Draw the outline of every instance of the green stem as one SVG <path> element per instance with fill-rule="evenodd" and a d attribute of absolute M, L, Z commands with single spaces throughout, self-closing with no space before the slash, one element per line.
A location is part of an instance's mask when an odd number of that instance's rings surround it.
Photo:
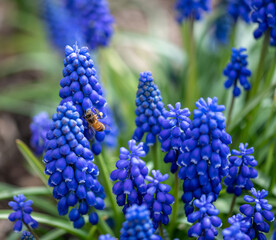
<path fill-rule="evenodd" d="M 230 122 L 230 120 L 232 115 L 235 99 L 234 94 L 232 94 L 232 97 L 230 107 L 228 114 L 226 126 L 228 129 Z"/>
<path fill-rule="evenodd" d="M 153 168 L 156 170 L 160 169 L 159 162 L 160 159 L 158 157 L 158 151 L 160 151 L 158 148 L 158 142 L 156 141 L 154 145 L 152 147 L 153 164 Z"/>
<path fill-rule="evenodd" d="M 231 206 L 228 214 L 228 218 L 231 217 L 233 212 L 236 201 L 237 195 L 236 197 L 235 193 L 232 199 Z"/>
<path fill-rule="evenodd" d="M 160 221 L 158 225 L 159 234 L 162 239 L 166 239 L 164 237 L 162 224 Z"/>
<path fill-rule="evenodd" d="M 109 234 L 112 236 L 115 236 L 114 232 L 112 230 L 102 218 L 103 217 L 99 217 L 99 221 L 97 226 L 99 229 L 101 233 L 106 234 L 108 233 Z M 116 221 L 118 219 L 115 219 L 115 223 Z"/>
<path fill-rule="evenodd" d="M 174 189 L 174 196 L 175 202 L 173 206 L 172 215 L 171 226 L 170 231 L 171 229 L 171 236 L 173 236 L 173 233 L 176 227 L 175 225 L 176 223 L 178 210 L 179 204 L 179 180 L 178 176 L 179 168 L 175 174 Z"/>
<path fill-rule="evenodd" d="M 93 239 L 95 233 L 97 229 L 97 226 L 92 226 L 90 229 L 90 230 L 87 236 L 87 240 Z M 104 234 L 106 233 L 105 231 Z"/>
<path fill-rule="evenodd" d="M 33 230 L 30 226 L 23 221 L 24 224 L 27 228 L 29 232 L 33 235 L 36 240 L 39 240 L 39 237 L 38 236 Z"/>

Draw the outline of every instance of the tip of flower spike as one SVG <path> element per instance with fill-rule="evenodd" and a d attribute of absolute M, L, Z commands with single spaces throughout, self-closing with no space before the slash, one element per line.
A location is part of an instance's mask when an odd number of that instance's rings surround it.
<path fill-rule="evenodd" d="M 146 82 L 150 82 L 154 80 L 152 76 L 152 72 L 148 71 L 144 71 L 146 72 L 141 72 L 140 75 L 139 81 Z"/>
<path fill-rule="evenodd" d="M 207 101 L 204 100 L 206 99 L 200 98 L 195 104 L 197 108 L 205 113 L 209 112 L 210 111 L 217 112 L 221 112 L 225 110 L 225 106 L 223 105 L 218 105 L 217 103 L 218 99 L 217 97 L 209 98 L 208 96 Z"/>

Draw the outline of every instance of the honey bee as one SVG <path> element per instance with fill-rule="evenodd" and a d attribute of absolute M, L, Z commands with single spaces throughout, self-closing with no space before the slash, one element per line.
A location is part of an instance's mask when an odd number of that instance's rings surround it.
<path fill-rule="evenodd" d="M 100 132 L 105 130 L 105 125 L 101 122 L 97 120 L 103 118 L 103 113 L 98 111 L 96 108 L 93 108 L 93 110 L 97 113 L 95 113 L 90 109 L 88 109 L 85 113 L 84 117 L 87 122 L 89 126 L 90 127 L 91 127 L 96 131 Z"/>

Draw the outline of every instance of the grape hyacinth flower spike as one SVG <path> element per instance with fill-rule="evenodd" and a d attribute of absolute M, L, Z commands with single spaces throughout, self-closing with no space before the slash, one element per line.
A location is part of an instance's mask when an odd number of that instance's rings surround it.
<path fill-rule="evenodd" d="M 236 240 L 234 239 L 241 240 L 251 240 L 251 239 L 246 233 L 251 225 L 249 221 L 246 221 L 243 215 L 239 213 L 239 214 L 233 216 L 228 219 L 229 224 L 231 224 L 231 226 L 227 228 L 222 231 L 223 239 L 226 240 Z"/>
<path fill-rule="evenodd" d="M 32 122 L 30 125 L 31 135 L 30 144 L 32 149 L 35 153 L 37 156 L 41 156 L 45 150 L 45 146 L 47 141 L 46 135 L 50 128 L 50 126 L 51 120 L 50 120 L 47 112 L 41 112 L 33 117 Z"/>
<path fill-rule="evenodd" d="M 155 240 L 162 240 L 160 236 L 154 235 L 155 230 L 154 230 L 151 219 L 150 218 L 150 213 L 146 206 L 144 205 L 139 206 L 137 205 L 133 205 L 133 206 L 127 209 L 125 217 L 126 217 L 126 221 L 124 222 L 122 227 L 121 232 L 120 240 L 140 239 Z"/>
<path fill-rule="evenodd" d="M 264 234 L 269 232 L 270 228 L 269 224 L 265 221 L 271 222 L 275 219 L 274 215 L 271 211 L 272 209 L 272 205 L 268 204 L 268 201 L 264 198 L 268 195 L 268 191 L 264 190 L 258 191 L 255 188 L 251 188 L 251 193 L 254 197 L 247 195 L 244 196 L 244 200 L 251 204 L 245 204 L 240 207 L 240 212 L 244 214 L 246 216 L 245 220 L 250 222 L 252 224 L 247 232 L 247 235 L 252 239 L 256 238 L 260 239 L 265 240 L 266 238 Z"/>
<path fill-rule="evenodd" d="M 202 195 L 200 199 L 193 200 L 193 204 L 198 210 L 190 214 L 189 214 L 187 218 L 188 222 L 195 223 L 197 220 L 197 223 L 192 226 L 188 231 L 188 236 L 191 237 L 195 237 L 199 239 L 204 239 L 213 240 L 218 235 L 218 231 L 215 229 L 218 228 L 222 225 L 221 219 L 217 216 L 219 214 L 219 210 L 215 208 L 215 207 L 212 203 L 214 200 L 214 196 L 212 193 L 207 196 L 206 195 Z"/>
<path fill-rule="evenodd" d="M 171 163 L 171 172 L 174 173 L 178 170 L 177 159 L 180 152 L 181 145 L 185 138 L 186 132 L 190 125 L 191 121 L 189 118 L 190 112 L 188 108 L 181 109 L 181 105 L 179 101 L 174 107 L 172 105 L 168 104 L 169 111 L 164 111 L 165 118 L 160 121 L 161 127 L 163 128 L 159 135 L 159 140 L 161 143 L 161 150 L 167 153 L 164 158 L 164 163 Z"/>
<path fill-rule="evenodd" d="M 120 206 L 124 206 L 123 211 L 125 213 L 127 208 L 134 204 L 141 205 L 142 203 L 143 197 L 146 193 L 147 189 L 147 186 L 145 182 L 145 178 L 148 173 L 148 169 L 145 162 L 139 158 L 145 156 L 146 154 L 143 148 L 144 143 L 140 142 L 137 146 L 135 140 L 131 140 L 128 142 L 129 150 L 123 147 L 120 148 L 120 152 L 119 159 L 116 164 L 117 169 L 111 172 L 110 179 L 113 181 L 117 181 L 113 187 L 113 192 L 116 196 L 117 204 Z"/>
<path fill-rule="evenodd" d="M 153 224 L 154 228 L 156 229 L 158 228 L 158 224 L 161 223 L 165 225 L 167 225 L 169 221 L 169 217 L 168 217 L 171 213 L 172 212 L 172 208 L 171 206 L 174 202 L 174 197 L 168 192 L 172 189 L 169 185 L 161 183 L 166 180 L 170 177 L 169 176 L 168 174 L 162 175 L 159 170 L 152 170 L 152 173 L 153 177 L 147 176 L 146 175 L 146 180 L 150 182 L 148 185 L 147 193 L 144 197 L 144 202 L 147 206 L 150 211 Z"/>
<path fill-rule="evenodd" d="M 62 99 L 61 104 L 72 101 L 76 107 L 79 114 L 82 118 L 85 129 L 84 134 L 88 140 L 94 140 L 91 148 L 93 153 L 97 155 L 101 153 L 101 144 L 105 138 L 105 131 L 95 131 L 94 127 L 89 126 L 87 122 L 84 118 L 86 111 L 89 110 L 93 111 L 96 115 L 95 109 L 102 113 L 102 117 L 99 121 L 105 124 L 107 109 L 106 100 L 103 95 L 103 91 L 101 86 L 97 78 L 96 70 L 94 66 L 93 60 L 91 58 L 87 47 L 83 47 L 79 49 L 77 43 L 72 47 L 67 45 L 65 48 L 65 54 L 63 74 L 64 78 L 60 82 L 61 89 L 60 90 L 59 95 Z"/>
<path fill-rule="evenodd" d="M 229 173 L 226 177 L 224 181 L 224 183 L 227 187 L 227 192 L 229 193 L 233 193 L 237 196 L 241 195 L 243 189 L 247 190 L 251 190 L 253 186 L 253 184 L 251 180 L 253 178 L 257 178 L 258 174 L 257 170 L 254 168 L 257 164 L 257 162 L 252 154 L 254 153 L 254 148 L 252 147 L 248 149 L 247 150 L 248 144 L 243 144 L 242 142 L 239 146 L 240 151 L 236 150 L 232 150 L 232 155 L 229 159 L 230 164 L 229 169 Z"/>
<path fill-rule="evenodd" d="M 251 6 L 250 0 L 228 0 L 228 4 L 227 9 L 228 12 L 232 17 L 235 22 L 240 18 L 244 20 L 247 23 L 251 22 L 250 21 Z"/>
<path fill-rule="evenodd" d="M 98 240 L 116 240 L 116 238 L 111 236 L 112 235 L 107 234 L 105 235 L 100 235 Z"/>
<path fill-rule="evenodd" d="M 35 240 L 34 236 L 29 232 L 25 231 L 23 231 L 21 236 L 20 240 Z"/>
<path fill-rule="evenodd" d="M 25 196 L 23 194 L 19 194 L 19 195 L 13 197 L 14 201 L 9 201 L 9 206 L 15 211 L 11 213 L 10 213 L 8 218 L 11 222 L 15 222 L 14 228 L 13 228 L 15 232 L 19 232 L 22 230 L 23 224 L 25 224 L 35 229 L 36 228 L 38 227 L 38 222 L 31 217 L 32 208 L 31 206 L 33 202 L 32 200 L 27 200 Z"/>
<path fill-rule="evenodd" d="M 177 20 L 179 24 L 182 24 L 184 20 L 191 18 L 190 19 L 200 20 L 202 17 L 202 13 L 204 12 L 208 12 L 210 9 L 210 4 L 211 6 L 210 0 L 177 0 L 175 6 L 175 7 L 177 14 Z"/>
<path fill-rule="evenodd" d="M 218 105 L 216 96 L 212 99 L 208 97 L 206 102 L 203 98 L 196 102 L 196 108 L 193 112 L 193 119 L 189 129 L 186 134 L 186 138 L 183 143 L 182 148 L 182 152 L 179 156 L 177 162 L 181 167 L 179 171 L 179 178 L 184 180 L 183 185 L 183 189 L 184 193 L 182 199 L 185 204 L 185 210 L 187 216 L 193 211 L 192 203 L 193 199 L 200 199 L 203 194 L 209 195 L 210 193 L 214 194 L 213 200 L 215 201 L 221 189 L 221 184 L 222 178 L 228 174 L 228 159 L 230 152 L 228 145 L 231 143 L 231 137 L 225 130 L 225 118 L 222 112 L 226 108 L 222 105 Z"/>
<path fill-rule="evenodd" d="M 105 194 L 103 188 L 100 184 L 97 179 L 99 172 L 97 167 L 93 162 L 93 155 L 91 151 L 89 142 L 84 135 L 84 129 L 82 121 L 76 107 L 71 102 L 67 102 L 57 107 L 57 113 L 53 114 L 53 121 L 47 134 L 48 142 L 47 147 L 47 151 L 43 159 L 45 165 L 45 174 L 50 175 L 48 183 L 50 187 L 53 187 L 53 197 L 59 200 L 57 207 L 60 215 L 66 215 L 70 207 L 74 207 L 70 211 L 69 218 L 74 224 L 74 228 L 80 228 L 85 224 L 83 215 L 89 214 L 89 222 L 97 225 L 98 217 L 94 209 L 103 210 Z"/>
<path fill-rule="evenodd" d="M 247 78 L 251 76 L 251 72 L 247 67 L 248 63 L 247 60 L 247 53 L 243 53 L 247 50 L 244 48 L 237 49 L 233 48 L 232 50 L 232 54 L 231 61 L 226 67 L 224 70 L 223 74 L 227 77 L 227 79 L 224 84 L 225 88 L 227 89 L 233 86 L 233 95 L 234 97 L 238 97 L 241 93 L 241 91 L 238 85 L 240 85 L 247 91 L 251 89 L 251 85 L 248 80 L 249 79 Z"/>
<path fill-rule="evenodd" d="M 163 119 L 164 104 L 163 104 L 161 95 L 159 90 L 157 86 L 154 82 L 151 72 L 144 72 L 139 74 L 140 75 L 137 93 L 136 94 L 136 98 L 135 102 L 137 107 L 135 111 L 136 117 L 137 115 L 135 122 L 137 127 L 134 133 L 132 138 L 139 142 L 142 140 L 143 136 L 147 133 L 145 140 L 145 151 L 147 146 L 152 146 L 156 141 L 156 137 L 161 131 L 160 119 Z"/>

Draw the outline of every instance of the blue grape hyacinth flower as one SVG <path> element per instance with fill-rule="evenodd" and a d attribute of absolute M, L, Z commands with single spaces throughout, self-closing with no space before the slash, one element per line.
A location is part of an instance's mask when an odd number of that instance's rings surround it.
<path fill-rule="evenodd" d="M 154 228 L 157 229 L 160 222 L 161 223 L 165 225 L 169 224 L 169 217 L 168 217 L 171 213 L 172 212 L 172 208 L 171 206 L 174 202 L 174 197 L 170 194 L 169 193 L 171 189 L 172 188 L 168 185 L 161 182 L 168 180 L 166 179 L 170 178 L 168 174 L 162 175 L 160 171 L 158 170 L 152 170 L 152 173 L 153 177 L 147 176 L 146 175 L 146 180 L 150 182 L 149 183 L 147 187 L 147 192 L 143 200 L 144 202 L 147 206 L 150 211 L 151 216 L 153 223 Z"/>
<path fill-rule="evenodd" d="M 83 215 L 89 214 L 89 222 L 97 225 L 98 217 L 94 209 L 103 210 L 105 194 L 103 188 L 98 181 L 97 178 L 99 171 L 97 167 L 93 162 L 93 155 L 91 151 L 89 142 L 84 135 L 84 126 L 76 107 L 71 102 L 67 102 L 57 107 L 57 113 L 53 114 L 53 121 L 47 134 L 48 142 L 47 147 L 47 151 L 43 159 L 45 165 L 45 174 L 50 175 L 48 182 L 49 186 L 53 188 L 53 197 L 59 200 L 57 207 L 60 215 L 66 215 L 71 207 L 69 214 L 69 218 L 74 224 L 74 228 L 80 228 L 85 224 Z"/>
<path fill-rule="evenodd" d="M 156 141 L 156 136 L 160 133 L 161 129 L 160 119 L 164 118 L 163 116 L 164 106 L 160 92 L 157 86 L 154 82 L 151 72 L 144 72 L 139 74 L 140 75 L 137 93 L 136 94 L 136 98 L 135 102 L 137 107 L 135 111 L 136 117 L 137 115 L 135 122 L 137 127 L 134 133 L 132 138 L 139 142 L 142 140 L 143 136 L 147 133 L 145 140 L 146 146 L 152 146 Z"/>
<path fill-rule="evenodd" d="M 20 240 L 35 240 L 34 236 L 29 232 L 27 231 L 23 231 L 21 236 Z"/>
<path fill-rule="evenodd" d="M 211 6 L 210 0 L 177 0 L 175 6 L 175 7 L 177 14 L 177 20 L 179 24 L 182 24 L 184 20 L 191 18 L 190 19 L 200 20 L 202 17 L 202 13 L 204 12 L 208 12 L 210 9 L 210 4 Z"/>
<path fill-rule="evenodd" d="M 221 219 L 217 216 L 219 214 L 219 210 L 215 208 L 215 206 L 211 203 L 215 200 L 213 194 L 209 194 L 208 196 L 204 195 L 202 195 L 200 199 L 193 200 L 193 204 L 198 210 L 190 214 L 189 214 L 187 218 L 188 222 L 195 223 L 188 231 L 188 236 L 191 237 L 195 237 L 199 239 L 204 239 L 213 240 L 218 235 L 218 231 L 215 229 L 218 228 L 222 225 Z"/>
<path fill-rule="evenodd" d="M 240 18 L 244 20 L 247 23 L 251 22 L 250 21 L 250 14 L 252 10 L 251 8 L 251 4 L 250 0 L 228 0 L 228 3 L 227 10 L 229 14 L 230 15 L 231 15 L 235 22 Z"/>
<path fill-rule="evenodd" d="M 254 148 L 252 147 L 248 149 L 247 150 L 248 144 L 243 144 L 242 142 L 239 146 L 240 151 L 236 150 L 232 150 L 232 155 L 234 155 L 229 158 L 230 165 L 229 166 L 229 173 L 226 177 L 224 181 L 224 183 L 227 187 L 227 192 L 229 193 L 233 193 L 237 196 L 241 195 L 243 189 L 248 190 L 252 190 L 250 189 L 254 186 L 251 180 L 253 178 L 257 178 L 258 174 L 258 171 L 254 168 L 257 164 L 257 162 L 252 154 L 254 153 Z"/>
<path fill-rule="evenodd" d="M 233 86 L 233 95 L 234 97 L 238 97 L 241 93 L 240 87 L 238 86 L 238 82 L 246 91 L 250 90 L 251 86 L 251 85 L 248 80 L 248 79 L 251 75 L 251 71 L 247 68 L 248 63 L 247 60 L 247 53 L 243 53 L 247 50 L 244 48 L 237 49 L 233 48 L 232 51 L 231 61 L 226 67 L 223 72 L 224 76 L 228 77 L 224 84 L 225 88 L 227 89 Z"/>
<path fill-rule="evenodd" d="M 104 47 L 109 45 L 111 38 L 113 34 L 113 27 L 114 19 L 110 12 L 109 6 L 107 0 L 81 0 L 83 1 L 75 0 L 65 0 L 67 8 L 71 15 L 71 18 L 75 20 L 81 32 L 85 37 L 85 41 L 92 50 L 95 50 L 100 47 Z"/>
<path fill-rule="evenodd" d="M 167 152 L 164 158 L 164 163 L 171 163 L 171 172 L 174 173 L 178 170 L 177 159 L 180 152 L 181 145 L 185 138 L 186 132 L 190 125 L 191 121 L 189 118 L 190 112 L 188 108 L 181 109 L 181 105 L 179 101 L 174 107 L 172 105 L 168 104 L 169 111 L 165 111 L 164 114 L 165 118 L 160 121 L 162 129 L 159 135 L 159 140 L 161 143 L 161 149 L 163 152 Z"/>
<path fill-rule="evenodd" d="M 120 240 L 142 239 L 153 240 L 163 240 L 158 236 L 154 234 L 155 231 L 153 227 L 152 222 L 150 218 L 150 213 L 146 206 L 144 205 L 139 206 L 137 205 L 133 205 L 133 206 L 127 209 L 125 217 L 126 217 L 126 221 L 124 222 L 120 232 L 121 232 Z"/>
<path fill-rule="evenodd" d="M 111 236 L 110 234 L 105 234 L 107 235 L 100 235 L 98 240 L 116 240 L 116 238 Z"/>
<path fill-rule="evenodd" d="M 228 221 L 231 226 L 225 229 L 224 228 L 222 232 L 223 238 L 225 240 L 236 240 L 234 239 L 241 240 L 251 240 L 251 239 L 246 233 L 248 230 L 251 224 L 250 222 L 245 220 L 245 217 L 241 214 L 240 213 L 238 214 L 233 216 L 228 219 Z"/>
<path fill-rule="evenodd" d="M 31 135 L 30 144 L 32 149 L 37 156 L 41 156 L 43 154 L 47 140 L 46 135 L 50 128 L 50 126 L 51 120 L 50 120 L 47 112 L 41 112 L 33 117 L 32 122 L 30 125 Z"/>
<path fill-rule="evenodd" d="M 13 197 L 14 201 L 9 201 L 9 206 L 15 211 L 11 213 L 10 213 L 8 217 L 8 218 L 11 222 L 15 222 L 14 228 L 13 228 L 15 232 L 19 232 L 22 230 L 23 224 L 25 224 L 33 228 L 37 228 L 39 226 L 38 225 L 37 221 L 32 218 L 31 215 L 32 210 L 33 210 L 31 206 L 34 202 L 31 200 L 27 200 L 25 196 L 23 194 L 19 194 L 19 195 Z"/>
<path fill-rule="evenodd" d="M 268 201 L 264 198 L 268 195 L 268 191 L 264 190 L 258 191 L 255 188 L 251 188 L 251 193 L 254 197 L 247 195 L 244 196 L 244 200 L 251 204 L 245 204 L 240 207 L 240 212 L 244 214 L 246 216 L 245 220 L 250 222 L 251 224 L 250 228 L 248 229 L 247 234 L 252 239 L 256 238 L 265 240 L 266 238 L 264 234 L 269 232 L 270 228 L 269 224 L 265 221 L 271 222 L 275 219 L 274 215 L 271 211 L 272 209 L 272 205 L 268 204 Z"/>
<path fill-rule="evenodd" d="M 182 146 L 182 153 L 178 156 L 177 164 L 181 167 L 179 171 L 179 178 L 184 180 L 183 185 L 183 189 L 184 193 L 182 199 L 185 204 L 185 211 L 187 215 L 193 211 L 192 203 L 193 199 L 200 199 L 203 194 L 208 195 L 211 193 L 215 194 L 213 200 L 216 200 L 221 188 L 221 184 L 222 178 L 228 174 L 228 158 L 230 154 L 230 150 L 228 146 L 231 142 L 231 137 L 225 130 L 225 118 L 222 112 L 226 108 L 222 105 L 218 105 L 216 96 L 212 99 L 208 97 L 206 102 L 203 98 L 196 102 L 196 108 L 193 112 L 193 119 Z"/>
<path fill-rule="evenodd" d="M 145 156 L 146 154 L 143 148 L 144 143 L 140 142 L 137 146 L 135 140 L 131 140 L 128 142 L 129 150 L 123 147 L 120 148 L 120 152 L 119 159 L 116 164 L 117 169 L 111 172 L 110 179 L 113 181 L 117 181 L 113 187 L 113 192 L 116 196 L 117 204 L 120 206 L 124 206 L 123 211 L 125 213 L 127 208 L 135 204 L 140 205 L 142 204 L 143 197 L 146 193 L 147 189 L 147 186 L 145 182 L 145 178 L 148 173 L 148 169 L 145 162 L 139 158 Z"/>

